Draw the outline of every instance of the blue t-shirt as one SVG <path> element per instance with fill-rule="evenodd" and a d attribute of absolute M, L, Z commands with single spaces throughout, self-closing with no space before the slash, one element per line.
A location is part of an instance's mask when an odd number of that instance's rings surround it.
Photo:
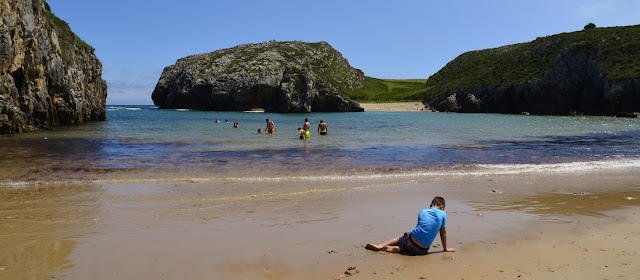
<path fill-rule="evenodd" d="M 421 243 L 427 247 L 430 247 L 434 240 L 440 229 L 446 227 L 446 212 L 433 207 L 421 211 L 418 216 L 418 221 L 417 226 L 409 233 L 417 240 Z"/>

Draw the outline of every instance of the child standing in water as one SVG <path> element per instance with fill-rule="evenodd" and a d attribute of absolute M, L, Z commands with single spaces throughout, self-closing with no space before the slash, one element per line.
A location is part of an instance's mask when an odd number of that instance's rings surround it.
<path fill-rule="evenodd" d="M 365 248 L 371 250 L 378 251 L 383 250 L 387 252 L 405 252 L 417 255 L 426 255 L 438 232 L 445 252 L 456 252 L 455 248 L 447 247 L 446 217 L 445 206 L 445 201 L 443 197 L 435 196 L 431 203 L 430 208 L 422 210 L 419 214 L 417 226 L 410 232 L 406 232 L 397 238 L 393 238 L 381 244 L 368 243 Z"/>

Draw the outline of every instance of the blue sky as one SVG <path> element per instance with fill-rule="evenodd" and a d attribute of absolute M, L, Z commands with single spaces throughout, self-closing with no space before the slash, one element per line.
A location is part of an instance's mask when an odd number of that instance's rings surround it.
<path fill-rule="evenodd" d="M 593 22 L 599 27 L 619 26 L 640 24 L 640 0 L 485 0 L 445 1 L 425 0 L 365 1 L 355 0 L 291 1 L 287 0 L 261 1 L 240 0 L 220 1 L 188 0 L 175 1 L 121 0 L 100 1 L 74 0 L 47 0 L 53 13 L 68 23 L 76 34 L 96 49 L 96 54 L 103 65 L 103 77 L 108 83 L 107 105 L 153 104 L 151 95 L 164 67 L 174 64 L 181 57 L 228 48 L 241 44 L 276 40 L 280 41 L 299 40 L 309 42 L 326 41 L 344 55 L 353 67 L 363 70 L 366 76 L 395 79 L 428 78 L 448 62 L 464 52 L 530 41 L 539 37 L 580 30 L 588 23 Z"/>

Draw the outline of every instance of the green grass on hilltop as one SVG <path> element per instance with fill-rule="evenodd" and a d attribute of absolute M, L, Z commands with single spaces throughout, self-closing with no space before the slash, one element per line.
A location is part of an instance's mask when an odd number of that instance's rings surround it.
<path fill-rule="evenodd" d="M 425 85 L 426 79 L 409 79 L 405 80 L 389 79 L 380 79 L 368 77 L 365 77 L 365 84 L 364 89 L 347 91 L 347 95 L 348 97 L 360 102 L 389 102 L 412 101 L 422 101 L 425 90 Z"/>

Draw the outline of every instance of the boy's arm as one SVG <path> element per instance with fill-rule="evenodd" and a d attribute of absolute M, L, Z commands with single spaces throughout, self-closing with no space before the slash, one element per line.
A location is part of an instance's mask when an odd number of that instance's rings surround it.
<path fill-rule="evenodd" d="M 456 250 L 455 248 L 451 248 L 447 247 L 447 235 L 446 228 L 442 227 L 439 232 L 441 239 L 442 245 L 444 249 L 445 252 L 455 252 Z"/>

